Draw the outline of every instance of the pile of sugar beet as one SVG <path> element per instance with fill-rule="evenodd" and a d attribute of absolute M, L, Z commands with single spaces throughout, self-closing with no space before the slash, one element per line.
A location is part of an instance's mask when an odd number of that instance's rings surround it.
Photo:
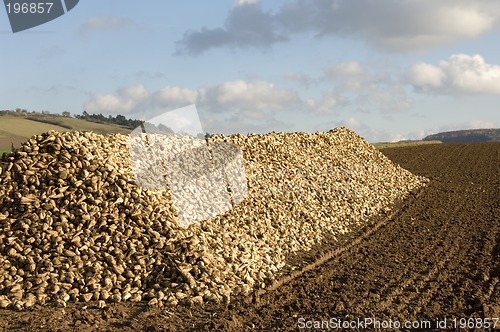
<path fill-rule="evenodd" d="M 152 305 L 201 304 L 208 301 L 229 302 L 234 296 L 246 295 L 271 284 L 292 268 L 286 258 L 309 251 L 312 247 L 346 232 L 382 211 L 387 211 L 395 201 L 402 199 L 410 192 L 426 184 L 427 179 L 416 176 L 396 165 L 355 133 L 345 128 L 337 128 L 328 132 L 308 133 L 275 133 L 256 135 L 211 136 L 206 142 L 230 142 L 238 145 L 243 156 L 248 187 L 248 196 L 229 211 L 186 227 L 181 226 L 169 190 L 143 189 L 136 184 L 130 162 L 129 137 L 125 135 L 102 135 L 86 132 L 51 132 L 32 137 L 17 150 L 1 157 L 0 165 L 0 308 L 24 309 L 39 304 L 49 304 L 64 307 L 69 302 L 91 302 L 102 308 L 111 302 L 130 301 L 144 301 Z"/>

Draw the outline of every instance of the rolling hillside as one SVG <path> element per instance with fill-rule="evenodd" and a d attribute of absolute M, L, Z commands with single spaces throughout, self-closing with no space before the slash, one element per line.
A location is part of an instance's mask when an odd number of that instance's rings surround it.
<path fill-rule="evenodd" d="M 131 129 L 119 125 L 99 123 L 55 115 L 45 115 L 34 113 L 32 114 L 10 114 L 0 116 L 0 153 L 11 150 L 11 146 L 18 147 L 32 136 L 37 135 L 52 130 L 63 132 L 68 131 L 92 131 L 99 134 L 104 134 L 119 133 L 126 134 L 130 133 Z"/>

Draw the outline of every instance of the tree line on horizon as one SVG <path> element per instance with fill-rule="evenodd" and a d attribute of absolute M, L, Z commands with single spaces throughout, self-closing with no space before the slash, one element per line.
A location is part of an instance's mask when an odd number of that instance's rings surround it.
<path fill-rule="evenodd" d="M 123 126 L 132 129 L 139 127 L 145 122 L 141 120 L 132 119 L 128 119 L 124 116 L 119 114 L 115 116 L 110 115 L 107 117 L 101 114 L 90 114 L 85 111 L 83 111 L 82 115 L 75 115 L 75 118 L 93 122 L 102 123 L 114 124 Z"/>

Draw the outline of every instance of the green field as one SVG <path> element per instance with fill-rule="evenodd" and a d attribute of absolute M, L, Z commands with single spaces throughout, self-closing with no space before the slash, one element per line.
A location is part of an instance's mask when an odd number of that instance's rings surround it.
<path fill-rule="evenodd" d="M 4 153 L 12 152 L 11 151 L 11 149 L 9 148 L 0 148 L 0 156 Z"/>
<path fill-rule="evenodd" d="M 373 143 L 373 144 L 377 149 L 381 149 L 397 147 L 417 146 L 421 145 L 436 144 L 440 144 L 443 142 L 439 141 L 412 141 L 410 142 L 389 142 Z"/>
<path fill-rule="evenodd" d="M 107 134 L 116 133 L 129 134 L 131 130 L 124 127 L 112 124 L 108 124 L 96 123 L 78 119 L 49 115 L 39 115 L 33 116 L 37 121 L 27 118 L 27 116 L 5 115 L 0 117 L 0 152 L 11 152 L 11 146 L 18 147 L 24 142 L 34 135 L 38 135 L 51 130 L 63 132 L 68 131 L 92 131 L 99 134 Z"/>
<path fill-rule="evenodd" d="M 2 116 L 0 119 L 0 136 L 2 138 L 15 136 L 30 137 L 33 135 L 38 134 L 51 130 L 63 131 L 67 131 L 68 129 L 55 125 L 34 121 L 26 119 L 21 117 L 11 116 Z"/>

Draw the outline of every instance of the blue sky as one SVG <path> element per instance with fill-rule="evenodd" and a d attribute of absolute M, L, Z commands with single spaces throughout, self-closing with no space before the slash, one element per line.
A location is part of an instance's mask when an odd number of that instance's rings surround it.
<path fill-rule="evenodd" d="M 12 34 L 5 10 L 0 10 L 0 109 L 22 108 L 39 111 L 83 113 L 121 114 L 131 118 L 147 119 L 162 113 L 195 103 L 205 131 L 229 134 L 237 132 L 304 131 L 312 132 L 342 126 L 350 127 L 371 142 L 421 138 L 435 132 L 458 129 L 500 127 L 500 2 L 495 0 L 406 0 L 295 0 L 265 1 L 247 0 L 225 1 L 168 1 L 88 0 L 81 2 L 64 16 L 30 30 Z"/>

